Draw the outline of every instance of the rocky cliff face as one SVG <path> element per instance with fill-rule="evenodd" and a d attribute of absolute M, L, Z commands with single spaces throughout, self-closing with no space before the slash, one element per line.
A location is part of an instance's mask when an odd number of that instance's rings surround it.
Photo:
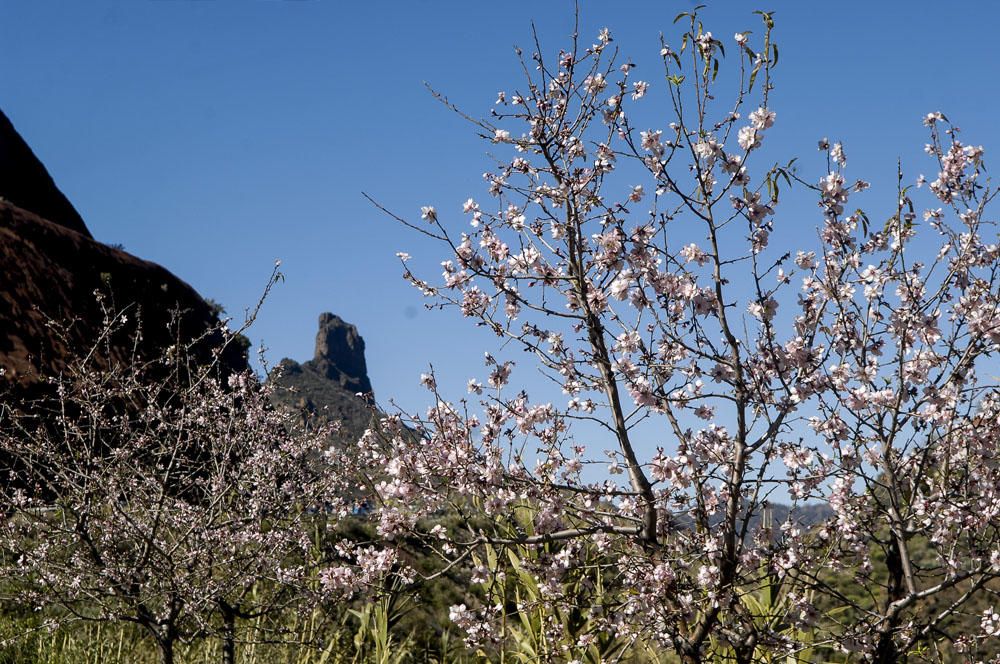
<path fill-rule="evenodd" d="M 334 314 L 328 312 L 320 314 L 313 361 L 306 362 L 306 366 L 349 391 L 368 394 L 373 391 L 367 373 L 364 341 L 355 326 L 347 323 Z"/>
<path fill-rule="evenodd" d="M 126 312 L 131 324 L 111 341 L 107 361 L 137 352 L 140 357 L 155 357 L 181 337 L 182 341 L 200 337 L 217 322 L 215 311 L 193 288 L 160 266 L 95 241 L 80 216 L 58 189 L 45 169 L 5 116 L 0 115 L 0 204 L 0 368 L 4 369 L 0 384 L 25 390 L 42 384 L 41 377 L 60 372 L 72 356 L 90 351 L 103 328 L 104 307 Z M 247 368 L 244 350 L 233 345 L 226 348 L 222 362 L 229 371 Z M 210 347 L 222 341 L 216 334 L 200 344 L 207 360 Z M 49 325 L 52 320 L 68 329 L 61 335 Z M 142 333 L 138 347 L 132 344 L 139 325 Z M 102 294 L 104 302 L 98 302 L 94 292 Z"/>
<path fill-rule="evenodd" d="M 17 207 L 29 211 L 50 222 L 76 232 L 88 238 L 92 237 L 82 218 L 69 201 L 57 187 L 44 166 L 16 130 L 6 115 L 0 110 L 0 197 Z"/>
<path fill-rule="evenodd" d="M 367 372 L 364 342 L 356 327 L 331 313 L 322 313 L 320 317 L 313 359 L 302 363 L 287 358 L 282 360 L 271 374 L 270 380 L 276 388 L 274 399 L 278 404 L 299 414 L 305 423 L 317 423 L 340 422 L 343 428 L 339 439 L 357 439 L 369 424 L 372 415 L 373 391 Z"/>

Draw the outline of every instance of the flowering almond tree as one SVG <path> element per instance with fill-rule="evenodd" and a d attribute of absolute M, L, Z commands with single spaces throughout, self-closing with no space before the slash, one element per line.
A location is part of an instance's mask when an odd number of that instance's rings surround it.
<path fill-rule="evenodd" d="M 136 357 L 98 361 L 113 357 L 98 346 L 51 379 L 56 397 L 38 402 L 0 404 L 0 458 L 3 462 L 0 580 L 3 598 L 42 611 L 44 625 L 77 620 L 130 622 L 142 628 L 159 648 L 163 664 L 174 662 L 177 643 L 207 636 L 223 637 L 223 662 L 236 662 L 237 621 L 290 609 L 306 609 L 325 597 L 319 571 L 325 566 L 317 530 L 329 514 L 346 513 L 348 491 L 333 464 L 322 461 L 328 443 L 322 432 L 308 433 L 289 427 L 290 418 L 270 407 L 268 390 L 252 375 L 235 374 L 223 381 L 213 367 L 193 365 L 182 344 L 149 362 Z M 105 340 L 125 327 L 124 315 L 110 315 Z"/>
<path fill-rule="evenodd" d="M 451 611 L 471 641 L 502 648 L 510 620 L 533 609 L 524 599 L 495 603 L 495 589 L 516 571 L 505 551 L 534 551 L 529 573 L 540 589 L 534 602 L 552 617 L 571 606 L 588 618 L 586 631 L 567 639 L 567 621 L 542 624 L 556 657 L 600 658 L 593 645 L 606 636 L 663 645 L 688 663 L 713 659 L 743 662 L 844 651 L 853 661 L 892 662 L 961 650 L 974 659 L 1000 631 L 993 581 L 1000 573 L 1000 397 L 995 380 L 1000 334 L 997 230 L 987 209 L 996 192 L 986 177 L 982 148 L 960 142 L 958 130 L 940 112 L 926 115 L 935 179 L 910 183 L 900 172 L 890 209 L 864 212 L 854 200 L 869 184 L 848 179 L 843 145 L 820 141 L 824 167 L 812 177 L 762 156 L 778 115 L 769 102 L 778 55 L 771 16 L 761 12 L 763 31 L 723 40 L 706 31 L 695 14 L 681 14 L 678 40 L 660 43 L 663 71 L 654 81 L 638 80 L 632 63 L 620 59 L 607 29 L 589 46 L 574 42 L 554 59 L 523 55 L 524 85 L 499 94 L 489 120 L 471 120 L 501 162 L 485 176 L 490 197 L 443 211 L 426 205 L 419 220 L 395 219 L 445 245 L 442 282 L 422 279 L 404 263 L 405 277 L 437 305 L 452 306 L 496 334 L 504 348 L 523 348 L 516 363 L 497 352 L 486 354 L 487 376 L 468 382 L 469 399 L 445 400 L 432 373 L 422 378 L 435 402 L 423 417 L 392 415 L 361 439 L 358 454 L 386 472 L 370 479 L 381 533 L 402 542 L 418 538 L 457 566 L 469 562 L 484 593 Z M 812 192 L 818 205 L 816 242 L 799 250 L 775 242 L 780 187 Z M 519 386 L 525 356 L 560 389 L 535 399 Z M 814 526 L 798 523 L 795 510 L 812 501 L 828 504 L 831 516 Z M 773 524 L 768 501 L 792 501 L 789 519 Z M 610 593 L 570 591 L 599 577 Z M 441 525 L 445 512 L 463 516 L 457 527 Z"/>

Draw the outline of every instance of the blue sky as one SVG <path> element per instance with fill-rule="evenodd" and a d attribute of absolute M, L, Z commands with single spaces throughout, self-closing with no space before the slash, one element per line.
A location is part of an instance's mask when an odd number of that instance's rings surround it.
<path fill-rule="evenodd" d="M 419 295 L 399 279 L 399 249 L 428 259 L 445 256 L 371 207 L 361 196 L 366 190 L 393 210 L 418 216 L 420 205 L 433 204 L 460 222 L 460 204 L 470 196 L 486 198 L 480 175 L 490 164 L 484 145 L 464 122 L 434 101 L 424 88 L 425 80 L 476 116 L 488 113 L 497 91 L 520 83 L 513 45 L 530 46 L 530 22 L 534 20 L 549 56 L 568 43 L 573 3 L 566 1 L 323 2 L 129 1 L 37 2 L 0 4 L 0 103 L 101 241 L 122 244 L 135 255 L 160 263 L 238 315 L 255 301 L 276 257 L 288 278 L 270 298 L 251 337 L 268 345 L 271 359 L 311 357 L 317 314 L 327 309 L 358 325 L 367 343 L 370 373 L 379 399 L 395 397 L 410 408 L 426 404 L 417 379 L 431 362 L 442 373 L 444 390 L 458 395 L 494 340 L 452 314 L 424 311 Z M 845 141 L 851 175 L 876 184 L 865 203 L 892 205 L 896 158 L 902 157 L 909 178 L 934 169 L 921 151 L 927 135 L 919 120 L 928 111 L 941 110 L 962 127 L 967 142 L 1000 147 L 996 118 L 1000 5 L 992 3 L 869 2 L 773 2 L 781 57 L 772 105 L 779 119 L 768 135 L 768 160 L 802 157 L 808 174 L 822 174 L 815 141 L 822 136 Z M 655 82 L 659 32 L 673 33 L 671 18 L 694 3 L 620 1 L 582 3 L 582 33 L 588 41 L 606 24 L 624 53 L 639 63 L 641 76 Z M 759 28 L 754 2 L 714 2 L 702 13 L 707 27 L 729 43 L 735 31 Z M 808 239 L 820 218 L 815 206 L 792 204 L 775 217 L 781 238 Z"/>

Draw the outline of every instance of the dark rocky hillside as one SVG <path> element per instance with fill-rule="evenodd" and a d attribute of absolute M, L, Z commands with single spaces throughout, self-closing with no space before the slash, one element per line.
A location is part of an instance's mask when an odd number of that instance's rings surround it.
<path fill-rule="evenodd" d="M 367 427 L 371 418 L 374 397 L 366 366 L 364 341 L 355 327 L 332 313 L 322 313 L 320 317 L 313 359 L 302 363 L 287 358 L 282 360 L 271 374 L 270 380 L 276 387 L 274 399 L 278 404 L 299 414 L 304 424 L 340 422 L 342 427 L 340 438 L 345 440 L 358 438 Z"/>
<path fill-rule="evenodd" d="M 160 266 L 94 240 L 82 219 L 5 116 L 0 113 L 0 232 L 0 365 L 3 384 L 22 390 L 40 385 L 39 377 L 61 372 L 70 358 L 94 347 L 104 326 L 105 308 L 125 312 L 130 322 L 110 344 L 109 351 L 94 356 L 103 362 L 135 354 L 142 358 L 154 358 L 170 345 L 199 338 L 215 325 L 218 312 L 190 286 Z M 223 354 L 222 364 L 228 371 L 247 368 L 244 348 L 230 343 Z M 210 348 L 222 342 L 221 335 L 210 335 L 198 347 L 207 360 Z M 65 335 L 49 325 L 50 320 L 67 329 Z M 141 341 L 135 346 L 135 332 L 141 325 Z M 104 295 L 101 304 L 94 292 Z"/>

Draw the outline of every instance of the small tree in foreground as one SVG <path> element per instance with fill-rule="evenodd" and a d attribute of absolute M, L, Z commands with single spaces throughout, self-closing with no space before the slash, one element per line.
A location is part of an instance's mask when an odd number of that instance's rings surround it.
<path fill-rule="evenodd" d="M 636 79 L 635 67 L 619 58 L 607 29 L 589 47 L 574 43 L 551 61 L 539 51 L 524 59 L 524 87 L 500 92 L 490 119 L 472 121 L 499 156 L 498 168 L 485 174 L 491 202 L 465 201 L 466 229 L 457 230 L 452 215 L 424 206 L 421 221 L 397 220 L 441 242 L 449 253 L 440 285 L 405 270 L 405 277 L 438 305 L 454 307 L 532 359 L 564 396 L 536 399 L 518 386 L 516 362 L 487 353 L 488 377 L 468 381 L 472 399 L 444 400 L 432 374 L 423 377 L 435 400 L 425 417 L 390 416 L 359 441 L 359 454 L 386 473 L 371 478 L 381 533 L 402 542 L 417 539 L 457 565 L 470 560 L 489 600 L 453 607 L 452 617 L 474 643 L 503 649 L 511 622 L 541 606 L 539 629 L 552 657 L 596 658 L 595 642 L 607 636 L 662 644 L 688 663 L 714 658 L 747 663 L 781 655 L 808 661 L 818 650 L 847 652 L 852 659 L 885 663 L 961 650 L 972 657 L 1000 632 L 991 583 L 1000 573 L 1000 395 L 995 380 L 1000 331 L 997 230 L 987 208 L 997 192 L 986 177 L 982 148 L 961 143 L 957 129 L 939 112 L 925 116 L 937 178 L 910 182 L 900 173 L 888 210 L 864 212 L 853 200 L 869 184 L 847 179 L 845 151 L 840 143 L 819 142 L 826 166 L 817 178 L 761 159 L 776 113 L 768 105 L 778 53 L 767 13 L 762 33 L 721 41 L 687 13 L 677 42 L 660 44 L 664 72 L 655 83 Z M 816 243 L 795 250 L 776 240 L 779 184 L 812 191 L 819 208 Z M 795 507 L 824 500 L 834 515 L 812 528 L 795 522 Z M 526 573 L 536 586 L 530 600 L 498 592 L 512 576 Z M 775 499 L 793 501 L 792 516 L 770 525 L 766 506 Z M 445 529 L 432 518 L 446 510 L 466 515 L 463 525 Z M 656 98 L 666 104 L 658 113 L 642 110 Z"/>
<path fill-rule="evenodd" d="M 5 514 L 0 526 L 0 597 L 40 612 L 46 627 L 74 621 L 127 622 L 139 626 L 157 643 L 163 664 L 173 663 L 177 644 L 209 636 L 221 637 L 223 662 L 236 662 L 237 622 L 292 610 L 307 611 L 324 597 L 324 527 L 326 520 L 347 513 L 348 486 L 324 456 L 329 443 L 323 432 L 304 432 L 292 426 L 290 417 L 271 407 L 268 389 L 249 373 L 222 377 L 216 367 L 193 363 L 182 343 L 150 361 L 135 356 L 118 359 L 103 344 L 126 324 L 121 312 L 109 312 L 104 340 L 69 364 L 62 375 L 48 378 L 55 391 L 52 399 L 0 403 L 0 451 L 4 475 L 0 488 Z M 282 639 L 279 620 L 269 638 Z M 258 631 L 269 623 L 257 620 Z"/>

